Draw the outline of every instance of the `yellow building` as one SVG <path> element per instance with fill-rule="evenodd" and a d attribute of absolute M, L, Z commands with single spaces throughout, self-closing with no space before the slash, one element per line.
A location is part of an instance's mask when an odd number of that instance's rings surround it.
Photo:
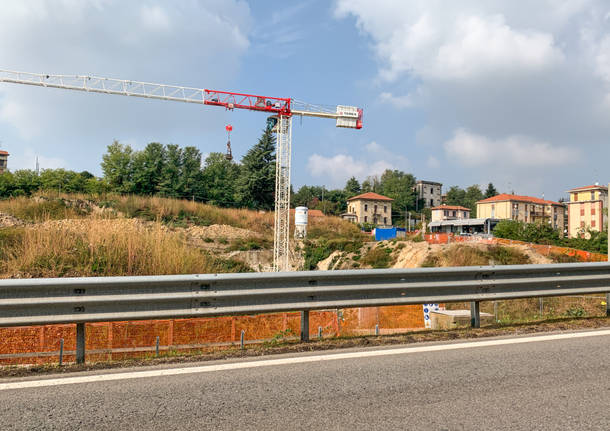
<path fill-rule="evenodd" d="M 439 221 L 443 221 L 465 219 L 470 219 L 470 209 L 465 207 L 459 206 L 441 205 L 431 208 L 431 222 Z"/>
<path fill-rule="evenodd" d="M 518 220 L 526 223 L 549 223 L 554 229 L 558 229 L 563 233 L 564 225 L 564 205 L 558 202 L 551 201 L 529 196 L 522 196 L 510 194 L 500 194 L 477 202 L 477 217 L 481 218 L 502 219 Z"/>
<path fill-rule="evenodd" d="M 347 199 L 347 212 L 340 216 L 347 220 L 358 223 L 370 223 L 374 225 L 382 227 L 386 226 L 388 227 L 392 226 L 392 221 L 391 216 L 393 199 L 373 192 L 369 192 Z"/>
<path fill-rule="evenodd" d="M 607 216 L 606 212 L 608 207 L 608 188 L 604 186 L 595 185 L 572 189 L 567 192 L 570 194 L 570 200 L 568 204 L 568 233 L 569 237 L 576 237 L 587 230 L 599 231 L 603 229 L 607 229 Z"/>

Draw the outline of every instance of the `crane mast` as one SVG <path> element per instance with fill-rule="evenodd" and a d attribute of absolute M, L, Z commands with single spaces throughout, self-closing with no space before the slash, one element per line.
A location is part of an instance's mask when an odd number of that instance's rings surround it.
<path fill-rule="evenodd" d="M 68 75 L 46 74 L 0 70 L 0 82 L 19 84 L 105 94 L 117 95 L 218 106 L 231 110 L 236 109 L 244 109 L 276 115 L 278 119 L 276 131 L 277 142 L 276 151 L 276 171 L 274 227 L 274 250 L 273 271 L 290 271 L 289 254 L 291 145 L 292 137 L 292 119 L 294 115 L 332 119 L 336 120 L 336 127 L 362 129 L 362 110 L 356 107 L 339 105 L 335 109 L 306 103 L 289 98 L 280 98 L 179 86 L 83 75 Z"/>

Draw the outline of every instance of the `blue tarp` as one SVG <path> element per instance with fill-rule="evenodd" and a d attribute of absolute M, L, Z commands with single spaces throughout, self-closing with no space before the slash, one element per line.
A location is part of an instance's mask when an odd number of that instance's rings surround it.
<path fill-rule="evenodd" d="M 397 232 L 396 228 L 376 228 L 375 231 L 375 240 L 379 241 L 391 239 L 396 238 L 396 232 Z"/>

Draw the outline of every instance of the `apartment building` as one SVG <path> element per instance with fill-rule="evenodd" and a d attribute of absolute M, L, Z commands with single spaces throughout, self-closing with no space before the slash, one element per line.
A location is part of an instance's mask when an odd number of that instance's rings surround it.
<path fill-rule="evenodd" d="M 429 181 L 420 180 L 416 182 L 415 190 L 418 202 L 423 200 L 424 208 L 431 208 L 442 204 L 442 183 L 435 182 Z"/>
<path fill-rule="evenodd" d="M 564 228 L 565 206 L 561 203 L 542 199 L 534 197 L 509 194 L 500 194 L 477 202 L 477 217 L 483 218 L 516 220 L 528 223 L 548 223 L 554 228 L 563 232 Z"/>
<path fill-rule="evenodd" d="M 589 186 L 577 188 L 568 191 L 571 200 L 567 203 L 568 207 L 568 233 L 569 237 L 576 237 L 581 234 L 585 234 L 587 230 L 599 231 L 607 228 L 608 214 L 607 216 L 608 200 L 608 187 L 597 184 Z"/>
<path fill-rule="evenodd" d="M 7 161 L 9 154 L 8 152 L 0 150 L 0 174 L 5 173 L 7 170 Z"/>
<path fill-rule="evenodd" d="M 457 220 L 470 218 L 470 209 L 465 207 L 459 206 L 442 205 L 431 208 L 431 222 L 440 221 Z"/>
<path fill-rule="evenodd" d="M 347 199 L 347 212 L 342 214 L 341 217 L 347 220 L 357 223 L 369 223 L 381 227 L 388 227 L 392 226 L 392 205 L 393 199 L 373 192 L 369 192 Z"/>

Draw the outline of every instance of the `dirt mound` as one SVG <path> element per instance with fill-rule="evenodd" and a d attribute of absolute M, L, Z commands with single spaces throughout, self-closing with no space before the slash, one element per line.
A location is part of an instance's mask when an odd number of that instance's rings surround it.
<path fill-rule="evenodd" d="M 21 226 L 25 224 L 24 222 L 11 215 L 3 213 L 0 213 L 0 227 L 8 227 Z"/>
<path fill-rule="evenodd" d="M 405 245 L 400 249 L 396 258 L 393 268 L 416 268 L 421 266 L 432 249 L 439 246 L 430 246 L 425 242 L 414 242 L 406 241 L 400 243 Z"/>
<path fill-rule="evenodd" d="M 203 239 L 207 238 L 214 239 L 223 238 L 227 240 L 238 239 L 242 239 L 255 237 L 258 238 L 262 236 L 259 233 L 246 229 L 224 225 L 215 224 L 208 226 L 194 226 L 186 229 L 187 234 L 192 237 Z"/>
<path fill-rule="evenodd" d="M 92 230 L 103 230 L 109 233 L 114 232 L 119 233 L 141 231 L 152 228 L 152 223 L 147 223 L 137 219 L 65 219 L 61 220 L 52 220 L 41 223 L 31 227 L 34 229 L 46 228 L 47 229 L 60 229 L 80 233 L 91 233 Z M 156 223 L 155 227 L 165 232 L 170 231 L 167 227 Z"/>

